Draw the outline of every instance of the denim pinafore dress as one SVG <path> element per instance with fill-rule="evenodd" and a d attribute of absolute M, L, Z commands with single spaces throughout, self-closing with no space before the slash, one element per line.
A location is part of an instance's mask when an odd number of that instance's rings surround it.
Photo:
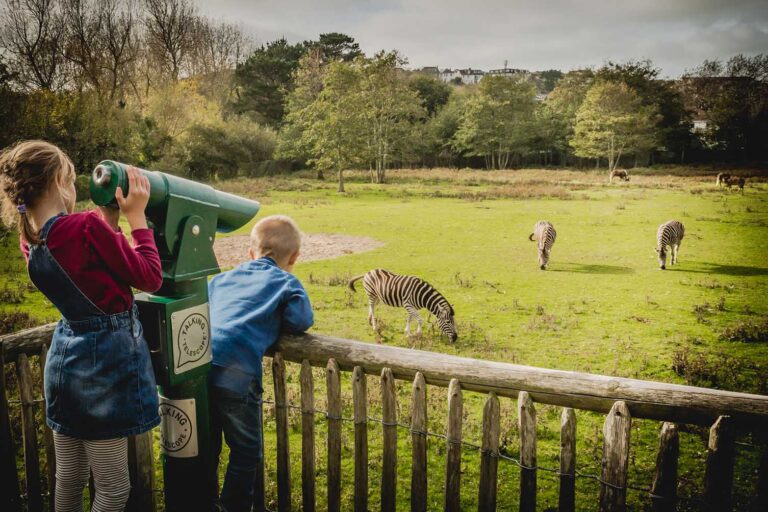
<path fill-rule="evenodd" d="M 45 241 L 53 225 L 64 214 L 60 214 L 48 220 L 41 231 L 41 244 L 30 245 L 28 267 L 30 279 L 63 315 L 54 332 L 45 367 L 44 391 L 46 402 L 46 420 L 51 429 L 61 434 L 79 439 L 96 440 L 117 438 L 140 434 L 151 429 L 160 423 L 158 412 L 158 395 L 148 349 L 135 305 L 128 311 L 110 315 L 104 313 L 82 292 L 53 257 Z"/>

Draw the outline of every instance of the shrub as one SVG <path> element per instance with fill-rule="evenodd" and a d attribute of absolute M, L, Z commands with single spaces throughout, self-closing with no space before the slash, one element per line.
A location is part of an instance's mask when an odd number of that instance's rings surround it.
<path fill-rule="evenodd" d="M 27 312 L 12 311 L 14 312 L 0 312 L 0 335 L 12 333 L 21 330 L 33 327 L 36 323 Z"/>
<path fill-rule="evenodd" d="M 180 165 L 187 175 L 196 179 L 225 178 L 235 177 L 239 174 L 256 175 L 268 174 L 276 169 L 277 164 L 261 164 L 272 159 L 276 142 L 275 132 L 269 128 L 263 127 L 245 118 L 235 118 L 228 121 L 194 125 L 190 128 L 179 152 Z"/>
<path fill-rule="evenodd" d="M 727 341 L 750 343 L 758 343 L 768 341 L 768 318 L 761 321 L 752 321 L 740 322 L 734 325 L 725 328 L 720 335 L 720 339 Z"/>
<path fill-rule="evenodd" d="M 757 363 L 747 359 L 735 357 L 721 352 L 708 356 L 701 353 L 691 351 L 687 346 L 674 352 L 672 359 L 672 370 L 678 375 L 684 378 L 687 384 L 691 385 L 745 392 L 764 394 L 768 393 L 768 365 Z"/>
<path fill-rule="evenodd" d="M 90 199 L 90 175 L 78 175 L 75 180 L 76 197 L 76 201 L 86 201 Z"/>

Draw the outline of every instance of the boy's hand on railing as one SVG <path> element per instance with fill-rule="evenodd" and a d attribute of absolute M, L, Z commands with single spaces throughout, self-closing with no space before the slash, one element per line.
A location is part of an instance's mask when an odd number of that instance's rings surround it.
<path fill-rule="evenodd" d="M 128 195 L 126 198 L 121 187 L 116 188 L 115 195 L 118 205 L 125 216 L 132 230 L 140 229 L 144 229 L 148 228 L 144 211 L 147 205 L 149 199 L 150 187 L 148 178 L 141 173 L 136 167 L 130 166 L 127 169 L 129 188 Z"/>

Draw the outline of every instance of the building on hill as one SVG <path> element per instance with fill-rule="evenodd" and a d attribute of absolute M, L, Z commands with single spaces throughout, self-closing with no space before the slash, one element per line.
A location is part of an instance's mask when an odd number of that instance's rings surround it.
<path fill-rule="evenodd" d="M 454 70 L 450 69 L 444 69 L 439 75 L 440 80 L 446 83 L 453 83 L 467 85 L 473 85 L 479 83 L 485 74 L 482 70 L 470 68 L 458 69 Z"/>
<path fill-rule="evenodd" d="M 525 70 L 505 67 L 500 69 L 493 69 L 488 71 L 488 75 L 501 76 L 506 78 L 517 79 L 526 79 L 530 77 L 530 73 Z"/>

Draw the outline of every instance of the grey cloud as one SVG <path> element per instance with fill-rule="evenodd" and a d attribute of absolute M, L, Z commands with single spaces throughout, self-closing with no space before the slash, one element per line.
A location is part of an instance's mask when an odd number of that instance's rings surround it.
<path fill-rule="evenodd" d="M 737 53 L 751 54 L 768 51 L 768 11 L 763 0 L 646 0 L 642 2 L 619 0 L 475 0 L 364 0 L 282 0 L 220 0 L 213 2 L 197 0 L 200 10 L 210 16 L 243 24 L 262 42 L 282 36 L 294 41 L 316 38 L 319 33 L 337 31 L 353 35 L 368 54 L 381 49 L 397 49 L 410 59 L 410 66 L 473 67 L 484 69 L 501 67 L 506 59 L 511 67 L 534 69 L 558 68 L 565 70 L 587 65 L 599 65 L 607 59 L 651 58 L 668 76 L 675 76 L 709 58 L 726 58 Z"/>

